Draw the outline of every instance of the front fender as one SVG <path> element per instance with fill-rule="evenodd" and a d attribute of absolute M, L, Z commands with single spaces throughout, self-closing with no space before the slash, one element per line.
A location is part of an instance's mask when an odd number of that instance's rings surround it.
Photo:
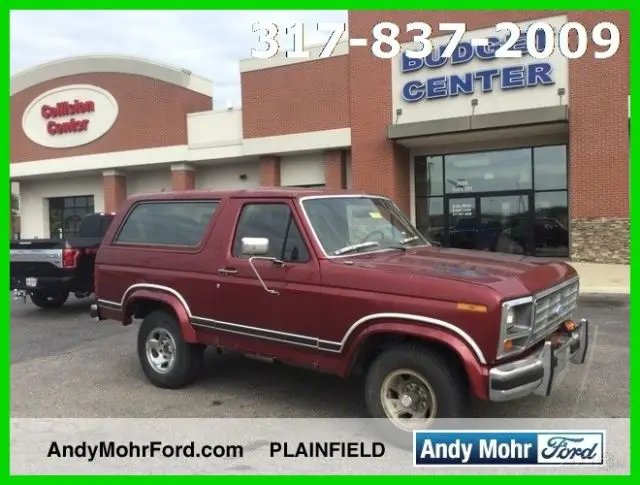
<path fill-rule="evenodd" d="M 130 320 L 134 305 L 136 301 L 145 300 L 155 301 L 169 306 L 174 312 L 181 330 L 182 336 L 185 341 L 189 343 L 197 343 L 196 333 L 191 323 L 189 311 L 185 306 L 175 295 L 161 290 L 141 288 L 133 291 L 126 296 L 126 300 L 123 306 L 123 323 Z"/>
<path fill-rule="evenodd" d="M 377 321 L 350 336 L 344 347 L 345 357 L 344 361 L 345 366 L 342 370 L 341 375 L 347 375 L 358 357 L 358 350 L 363 348 L 369 338 L 375 335 L 384 334 L 404 335 L 413 338 L 444 345 L 458 356 L 466 373 L 474 395 L 480 399 L 487 399 L 487 389 L 488 371 L 484 356 L 479 348 L 474 348 L 463 338 L 446 329 L 440 328 L 434 325 L 419 324 L 409 321 Z"/>

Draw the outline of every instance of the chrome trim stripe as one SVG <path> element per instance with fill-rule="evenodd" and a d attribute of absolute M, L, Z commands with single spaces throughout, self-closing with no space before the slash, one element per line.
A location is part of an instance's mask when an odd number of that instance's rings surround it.
<path fill-rule="evenodd" d="M 467 343 L 474 352 L 480 363 L 486 364 L 486 360 L 483 353 L 475 341 L 464 331 L 448 322 L 428 317 L 418 315 L 401 313 L 378 313 L 365 316 L 353 323 L 345 335 L 340 342 L 320 341 L 326 344 L 336 344 L 340 345 L 340 350 L 342 350 L 351 334 L 355 331 L 357 327 L 372 320 L 386 319 L 401 320 L 405 320 L 434 325 L 444 328 L 454 333 Z"/>
<path fill-rule="evenodd" d="M 530 303 L 534 302 L 533 301 L 533 297 L 531 296 L 526 296 L 528 297 L 516 298 L 518 299 L 508 300 L 504 301 L 502 306 L 505 307 L 512 307 Z"/>
<path fill-rule="evenodd" d="M 387 319 L 411 321 L 441 327 L 457 335 L 470 347 L 481 364 L 486 364 L 485 356 L 475 341 L 464 331 L 448 322 L 424 316 L 401 313 L 378 313 L 365 316 L 353 323 L 340 342 L 322 340 L 311 336 L 271 330 L 194 316 L 182 295 L 172 288 L 154 284 L 141 283 L 132 285 L 124 293 L 120 303 L 102 299 L 98 299 L 98 304 L 108 307 L 118 309 L 122 309 L 122 304 L 128 294 L 136 288 L 148 288 L 167 292 L 175 296 L 183 305 L 192 324 L 199 327 L 295 345 L 313 348 L 328 352 L 342 353 L 349 338 L 358 327 L 373 320 Z"/>
<path fill-rule="evenodd" d="M 266 340 L 282 343 L 312 348 L 319 348 L 317 339 L 311 337 L 301 336 L 263 329 L 207 319 L 206 320 L 198 317 L 193 317 L 190 322 L 195 326 L 213 330 Z"/>
<path fill-rule="evenodd" d="M 63 259 L 62 253 L 63 253 L 62 249 L 14 249 L 10 251 L 10 262 L 15 263 L 49 263 L 59 268 L 63 267 L 62 259 Z"/>
<path fill-rule="evenodd" d="M 242 333 L 248 335 L 255 335 L 256 337 L 269 336 L 278 336 L 291 343 L 308 344 L 312 344 L 313 347 L 317 347 L 318 338 L 309 336 L 278 331 L 238 324 L 200 317 L 191 316 L 192 323 L 216 329 L 228 331 L 234 331 L 237 333 Z"/>
<path fill-rule="evenodd" d="M 120 310 L 121 309 L 121 305 L 119 303 L 113 302 L 106 300 L 102 300 L 98 299 L 97 301 L 97 305 L 100 306 L 110 309 Z"/>
<path fill-rule="evenodd" d="M 97 299 L 97 302 L 100 304 L 117 306 L 119 309 L 121 306 L 121 304 L 117 302 L 114 302 L 109 300 L 101 299 Z"/>

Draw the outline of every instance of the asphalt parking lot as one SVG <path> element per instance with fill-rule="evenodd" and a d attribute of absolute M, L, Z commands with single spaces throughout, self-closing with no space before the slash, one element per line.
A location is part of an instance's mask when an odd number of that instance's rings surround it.
<path fill-rule="evenodd" d="M 140 368 L 135 351 L 137 325 L 125 328 L 113 322 L 96 324 L 88 316 L 89 301 L 70 300 L 63 308 L 53 311 L 41 310 L 29 303 L 11 302 L 11 417 L 244 417 L 305 417 L 340 418 L 365 416 L 361 380 L 343 380 L 305 370 L 260 362 L 236 355 L 209 353 L 200 379 L 190 387 L 175 391 L 157 389 L 146 381 Z M 612 418 L 629 417 L 629 306 L 627 297 L 605 295 L 582 298 L 576 316 L 590 318 L 593 324 L 589 360 L 584 366 L 575 366 L 558 391 L 548 399 L 534 397 L 505 404 L 475 403 L 473 413 L 477 417 L 541 417 Z"/>

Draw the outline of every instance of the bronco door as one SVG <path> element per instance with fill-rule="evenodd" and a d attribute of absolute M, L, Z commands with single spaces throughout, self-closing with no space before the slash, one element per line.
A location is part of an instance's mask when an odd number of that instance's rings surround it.
<path fill-rule="evenodd" d="M 237 218 L 230 244 L 219 270 L 220 276 L 219 300 L 225 303 L 214 310 L 215 319 L 219 321 L 220 330 L 252 338 L 271 348 L 285 346 L 293 350 L 317 346 L 317 338 L 309 328 L 305 328 L 308 320 L 302 317 L 307 299 L 311 298 L 319 278 L 318 262 L 313 259 L 289 200 L 285 199 L 235 200 Z M 268 252 L 260 257 L 273 259 L 254 259 L 242 253 L 242 238 L 265 238 L 269 240 Z"/>

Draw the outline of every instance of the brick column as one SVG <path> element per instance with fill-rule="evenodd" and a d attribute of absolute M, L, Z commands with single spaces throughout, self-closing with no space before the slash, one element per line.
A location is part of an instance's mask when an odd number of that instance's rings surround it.
<path fill-rule="evenodd" d="M 629 165 L 630 161 L 629 104 L 629 17 L 627 12 L 610 10 L 607 14 L 608 21 L 612 22 L 620 29 L 621 37 L 620 49 L 612 58 L 605 60 L 594 59 L 592 50 L 597 50 L 595 45 L 590 43 L 588 52 L 579 59 L 571 60 L 569 64 L 569 106 L 570 110 L 569 131 L 569 201 L 571 260 L 580 262 L 630 264 Z M 600 20 L 599 11 L 576 11 L 569 13 L 569 20 L 580 22 L 589 32 Z M 572 41 L 575 46 L 575 35 Z"/>
<path fill-rule="evenodd" d="M 342 150 L 332 150 L 323 152 L 325 180 L 325 186 L 330 189 L 347 189 L 346 170 L 346 152 Z"/>
<path fill-rule="evenodd" d="M 127 199 L 127 193 L 126 176 L 124 173 L 114 170 L 103 171 L 104 212 L 114 212 L 118 210 Z"/>
<path fill-rule="evenodd" d="M 193 190 L 195 189 L 195 172 L 194 168 L 186 164 L 176 164 L 171 167 L 172 175 L 172 190 L 176 191 Z"/>
<path fill-rule="evenodd" d="M 265 156 L 260 158 L 260 185 L 265 187 L 272 186 L 281 186 L 280 157 L 276 156 Z"/>

